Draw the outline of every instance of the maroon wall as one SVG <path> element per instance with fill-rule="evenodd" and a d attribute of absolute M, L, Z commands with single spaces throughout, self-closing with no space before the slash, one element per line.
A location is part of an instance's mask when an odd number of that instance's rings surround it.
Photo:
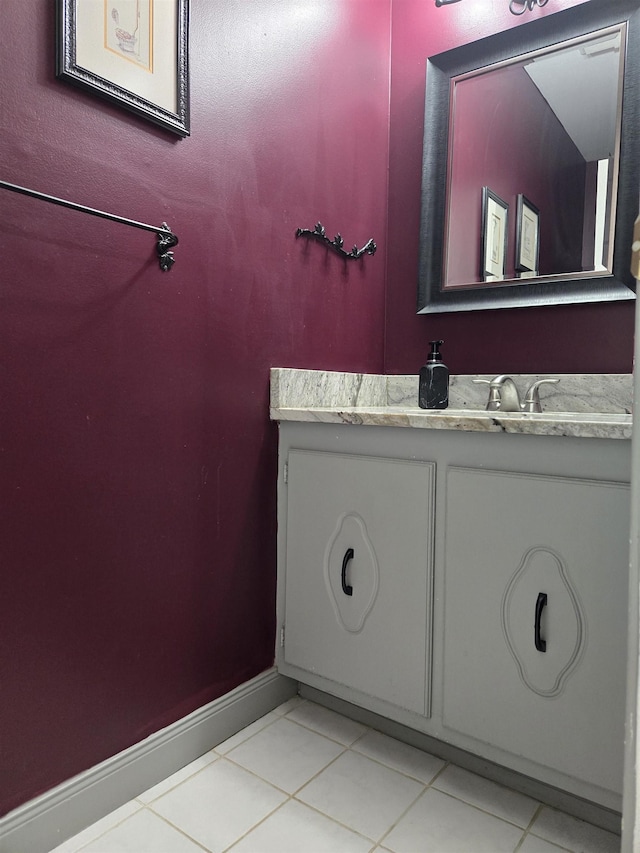
<path fill-rule="evenodd" d="M 506 11 L 506 0 L 467 1 L 437 8 L 425 0 L 191 0 L 192 136 L 184 141 L 54 78 L 54 4 L 46 0 L 20 0 L 2 9 L 1 178 L 154 224 L 167 220 L 180 237 L 173 272 L 159 273 L 151 235 L 0 191 L 2 261 L 0 328 L 1 587 L 0 592 L 0 813 L 149 735 L 271 665 L 274 633 L 276 428 L 268 422 L 268 367 L 278 365 L 380 372 L 385 363 L 389 372 L 418 370 L 430 338 L 443 336 L 451 370 L 630 370 L 634 313 L 631 305 L 589 306 L 415 317 L 425 57 L 578 1 L 557 0 L 517 20 Z M 375 238 L 379 254 L 348 265 L 318 245 L 294 240 L 295 227 L 311 227 L 318 220 L 351 245 Z M 391 118 L 389 123 L 389 24 L 393 24 Z"/>
<path fill-rule="evenodd" d="M 540 210 L 540 255 L 539 270 L 541 275 L 582 270 L 583 214 L 585 203 L 586 164 L 583 157 L 523 67 L 519 65 L 504 68 L 461 81 L 456 85 L 453 151 L 446 286 L 484 281 L 480 274 L 481 254 L 482 187 L 486 185 L 508 205 L 508 247 L 506 261 L 506 278 L 515 278 L 517 195 L 521 193 Z"/>
<path fill-rule="evenodd" d="M 278 365 L 381 372 L 383 366 L 385 241 L 388 144 L 390 0 L 191 0 L 191 137 L 183 140 L 54 78 L 54 4 L 48 0 L 21 0 L 3 6 L 0 111 L 1 179 L 153 224 L 166 220 L 181 238 L 170 274 L 158 271 L 153 235 L 1 191 L 0 429 L 1 473 L 0 814 L 210 701 L 272 665 L 274 636 L 276 427 L 268 422 L 268 367 Z M 348 264 L 322 247 L 294 237 L 296 227 L 313 227 L 317 219 L 351 245 L 377 239 L 379 254 Z"/>
<path fill-rule="evenodd" d="M 394 0 L 392 7 L 392 58 L 387 269 L 387 304 L 385 368 L 388 373 L 416 372 L 425 360 L 429 339 L 444 339 L 443 356 L 454 373 L 489 372 L 629 372 L 632 366 L 634 306 L 632 302 L 514 309 L 416 316 L 420 211 L 420 196 L 426 57 L 546 15 L 580 4 L 583 0 L 554 0 L 517 18 L 508 11 L 508 0 L 468 0 L 440 7 L 427 0 Z"/>

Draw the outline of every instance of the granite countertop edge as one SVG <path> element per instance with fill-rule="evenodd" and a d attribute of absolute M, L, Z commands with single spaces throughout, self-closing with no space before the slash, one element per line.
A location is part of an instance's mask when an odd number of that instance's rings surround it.
<path fill-rule="evenodd" d="M 486 386 L 473 384 L 472 380 L 478 376 L 451 376 L 449 408 L 441 410 L 422 410 L 417 405 L 417 377 L 346 373 L 335 371 L 302 370 L 293 368 L 271 368 L 271 420 L 350 425 L 539 435 L 628 440 L 632 434 L 631 398 L 632 378 L 630 374 L 555 375 L 561 379 L 557 385 L 548 385 L 541 388 L 543 412 L 538 414 L 489 412 L 485 410 Z M 522 390 L 539 376 L 511 374 Z"/>

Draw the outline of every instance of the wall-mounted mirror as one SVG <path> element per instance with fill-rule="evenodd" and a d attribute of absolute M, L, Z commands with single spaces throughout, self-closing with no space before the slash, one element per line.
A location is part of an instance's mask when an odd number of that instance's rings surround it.
<path fill-rule="evenodd" d="M 635 282 L 629 269 L 633 227 L 640 190 L 640 0 L 592 0 L 586 3 L 435 56 L 428 59 L 422 186 L 422 207 L 418 312 L 423 313 L 634 299 Z"/>

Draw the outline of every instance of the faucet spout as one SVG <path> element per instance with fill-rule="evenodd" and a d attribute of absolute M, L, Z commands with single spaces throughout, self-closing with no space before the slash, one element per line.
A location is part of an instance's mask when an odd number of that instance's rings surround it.
<path fill-rule="evenodd" d="M 505 373 L 494 378 L 490 383 L 490 388 L 489 403 L 487 407 L 490 410 L 498 410 L 506 412 L 520 412 L 522 408 L 518 390 L 512 378 Z"/>

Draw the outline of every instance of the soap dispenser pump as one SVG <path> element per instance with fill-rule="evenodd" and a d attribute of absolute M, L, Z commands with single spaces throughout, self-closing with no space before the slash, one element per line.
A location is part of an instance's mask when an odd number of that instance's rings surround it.
<path fill-rule="evenodd" d="M 445 409 L 448 405 L 449 377 L 449 370 L 443 362 L 439 348 L 445 341 L 430 341 L 431 351 L 428 356 L 427 363 L 421 368 L 419 376 L 419 407 L 426 409 Z"/>

